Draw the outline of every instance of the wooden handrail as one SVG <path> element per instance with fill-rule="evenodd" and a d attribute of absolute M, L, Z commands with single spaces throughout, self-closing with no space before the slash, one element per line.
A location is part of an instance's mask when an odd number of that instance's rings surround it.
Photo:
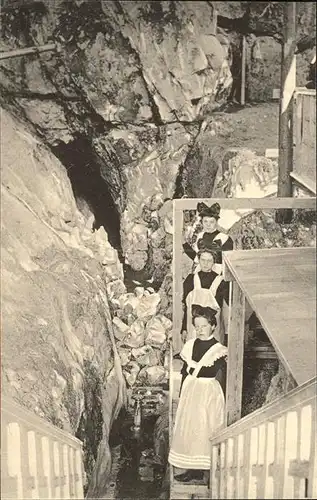
<path fill-rule="evenodd" d="M 217 499 L 244 498 L 317 498 L 316 415 L 316 397 L 317 377 L 314 378 L 281 398 L 243 418 L 226 428 L 221 430 L 210 439 L 211 445 L 211 484 L 210 498 Z"/>
<path fill-rule="evenodd" d="M 177 211 L 188 210 L 196 210 L 198 201 L 209 205 L 212 203 L 219 203 L 222 209 L 233 209 L 231 210 L 240 209 L 255 209 L 259 210 L 264 209 L 269 209 L 274 210 L 286 208 L 295 209 L 299 209 L 316 210 L 316 199 L 312 198 L 286 198 L 273 197 L 269 198 L 207 198 L 203 199 L 185 198 L 174 200 Z"/>
<path fill-rule="evenodd" d="M 3 498 L 14 498 L 18 500 L 26 498 L 73 498 L 84 499 L 83 485 L 84 475 L 82 451 L 83 443 L 72 435 L 56 427 L 18 404 L 9 397 L 3 396 L 1 402 L 1 492 Z"/>
<path fill-rule="evenodd" d="M 69 433 L 51 424 L 20 405 L 8 396 L 1 396 L 1 418 L 7 421 L 18 422 L 25 424 L 29 427 L 31 426 L 35 429 L 40 430 L 48 436 L 54 439 L 57 439 L 63 441 L 69 445 L 82 448 L 83 444 L 80 440 L 73 436 Z"/>
<path fill-rule="evenodd" d="M 304 384 L 294 389 L 284 396 L 262 407 L 222 430 L 217 432 L 217 435 L 210 438 L 211 446 L 219 444 L 225 440 L 250 429 L 254 425 L 258 426 L 271 420 L 276 418 L 287 411 L 291 411 L 297 407 L 315 401 L 316 405 L 316 399 L 317 377 L 315 377 Z"/>

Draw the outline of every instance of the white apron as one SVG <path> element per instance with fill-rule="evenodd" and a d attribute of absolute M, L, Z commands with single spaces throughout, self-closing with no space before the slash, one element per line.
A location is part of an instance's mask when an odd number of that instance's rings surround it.
<path fill-rule="evenodd" d="M 215 298 L 218 287 L 222 281 L 222 277 L 219 275 L 215 278 L 211 285 L 209 289 L 202 288 L 199 276 L 196 272 L 194 275 L 194 288 L 188 295 L 186 299 L 187 313 L 187 340 L 194 339 L 196 338 L 196 332 L 192 322 L 192 305 L 196 304 L 205 307 L 210 307 L 217 311 L 216 317 L 217 323 L 216 329 L 214 331 L 214 336 L 216 340 L 220 340 L 223 329 L 221 325 L 222 324 L 219 305 Z"/>
<path fill-rule="evenodd" d="M 215 378 L 196 378 L 202 366 L 212 366 L 217 359 L 227 355 L 227 348 L 218 343 L 211 347 L 204 355 L 198 363 L 192 360 L 192 352 L 195 338 L 185 343 L 181 353 L 181 358 L 188 363 L 188 368 L 194 368 L 193 375 L 188 374 L 184 382 L 176 414 L 172 443 L 168 459 L 169 463 L 175 467 L 182 469 L 210 470 L 210 446 L 209 439 L 215 430 L 223 425 L 225 401 L 220 384 Z"/>

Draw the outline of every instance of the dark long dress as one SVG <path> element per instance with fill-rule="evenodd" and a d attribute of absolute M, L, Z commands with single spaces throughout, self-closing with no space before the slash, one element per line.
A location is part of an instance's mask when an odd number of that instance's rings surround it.
<path fill-rule="evenodd" d="M 209 470 L 211 461 L 210 454 L 209 438 L 216 429 L 223 425 L 224 419 L 224 393 L 219 380 L 220 374 L 223 378 L 225 369 L 227 349 L 213 338 L 208 340 L 192 339 L 185 344 L 181 352 L 181 357 L 184 362 L 182 373 L 183 377 L 179 403 L 177 410 L 171 448 L 168 459 L 170 464 L 176 467 L 184 469 Z M 221 383 L 224 387 L 224 379 Z"/>

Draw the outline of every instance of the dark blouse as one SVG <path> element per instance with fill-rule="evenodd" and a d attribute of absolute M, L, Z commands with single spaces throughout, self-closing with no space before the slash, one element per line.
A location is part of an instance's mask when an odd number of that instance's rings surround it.
<path fill-rule="evenodd" d="M 229 235 L 227 241 L 222 245 L 221 240 L 217 239 L 218 234 L 220 234 L 220 230 L 216 230 L 211 233 L 205 232 L 202 238 L 199 238 L 199 240 L 202 239 L 206 242 L 207 245 L 219 241 L 219 246 L 221 249 L 221 253 L 220 251 L 216 263 L 222 264 L 222 251 L 233 250 L 233 240 Z M 190 259 L 194 260 L 197 254 L 190 244 L 186 242 L 183 244 L 183 248 L 184 252 Z"/>
<path fill-rule="evenodd" d="M 216 378 L 219 382 L 225 395 L 225 391 L 226 369 L 227 365 L 226 361 L 224 357 L 223 357 L 216 360 L 212 366 L 206 367 L 202 366 L 197 376 L 199 378 Z M 204 354 L 214 345 L 219 342 L 214 338 L 207 340 L 202 340 L 197 338 L 193 344 L 192 361 L 199 362 Z M 181 370 L 182 379 L 181 384 L 181 389 L 183 384 L 183 383 L 188 374 L 187 370 L 189 365 L 185 361 Z M 192 374 L 195 368 L 190 368 L 188 373 Z"/>
<path fill-rule="evenodd" d="M 187 312 L 186 299 L 188 295 L 194 288 L 194 274 L 189 274 L 184 281 L 183 286 L 183 306 L 184 312 L 182 326 L 182 331 L 187 329 Z M 224 300 L 228 306 L 229 302 L 229 283 L 222 280 L 217 290 L 215 298 L 220 308 L 223 306 L 223 302 Z M 201 284 L 202 288 L 209 288 L 214 280 L 218 275 L 218 274 L 213 271 L 207 272 L 199 271 L 198 274 Z"/>

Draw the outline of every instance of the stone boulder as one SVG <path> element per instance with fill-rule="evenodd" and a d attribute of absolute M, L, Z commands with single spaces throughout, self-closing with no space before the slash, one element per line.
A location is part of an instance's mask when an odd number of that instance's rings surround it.
<path fill-rule="evenodd" d="M 227 197 L 231 198 L 238 197 L 264 197 L 270 195 L 275 194 L 277 190 L 277 183 L 278 167 L 277 160 L 275 160 L 261 156 L 250 150 L 242 149 L 235 153 L 228 162 L 227 170 L 223 171 L 219 168 L 215 181 L 212 196 L 216 198 Z"/>
<path fill-rule="evenodd" d="M 126 293 L 126 288 L 122 280 L 117 279 L 117 280 L 108 283 L 107 286 L 107 290 L 108 296 L 111 301 L 116 300 L 118 300 L 122 295 Z"/>
<path fill-rule="evenodd" d="M 159 294 L 157 293 L 153 293 L 155 294 L 144 295 L 141 297 L 138 305 L 136 311 L 137 317 L 141 320 L 147 321 L 149 319 L 156 314 L 158 306 L 160 302 L 161 298 Z"/>
<path fill-rule="evenodd" d="M 158 316 L 154 316 L 146 325 L 145 332 L 146 337 L 145 339 L 145 343 L 151 346 L 156 347 L 162 347 L 166 341 L 167 336 L 167 332 L 170 328 L 170 324 L 166 325 L 165 319 L 168 323 L 170 321 L 166 318 Z"/>
<path fill-rule="evenodd" d="M 124 345 L 129 347 L 132 348 L 137 348 L 143 345 L 144 345 L 145 337 L 144 326 L 144 322 L 140 320 L 135 320 L 129 328 L 129 331 L 127 335 L 124 340 Z"/>
<path fill-rule="evenodd" d="M 138 383 L 141 384 L 147 384 L 151 386 L 161 385 L 162 384 L 167 382 L 167 376 L 166 371 L 163 366 L 149 366 L 151 367 L 146 367 L 141 370 L 138 377 Z"/>
<path fill-rule="evenodd" d="M 123 372 L 123 374 L 125 378 L 128 385 L 128 386 L 133 387 L 135 384 L 137 380 L 140 369 L 139 365 L 135 361 L 131 361 L 124 367 Z"/>
<path fill-rule="evenodd" d="M 130 330 L 128 325 L 122 321 L 119 317 L 114 317 L 112 321 L 113 325 L 113 329 L 115 338 L 120 341 L 123 341 L 128 334 Z"/>
<path fill-rule="evenodd" d="M 131 353 L 133 357 L 140 366 L 152 366 L 160 364 L 161 359 L 160 358 L 160 352 L 154 349 L 149 345 L 146 345 L 141 347 L 132 349 Z"/>
<path fill-rule="evenodd" d="M 131 358 L 131 353 L 130 349 L 122 348 L 124 347 L 119 347 L 118 350 L 118 352 L 120 359 L 122 367 L 124 367 L 130 362 Z"/>

